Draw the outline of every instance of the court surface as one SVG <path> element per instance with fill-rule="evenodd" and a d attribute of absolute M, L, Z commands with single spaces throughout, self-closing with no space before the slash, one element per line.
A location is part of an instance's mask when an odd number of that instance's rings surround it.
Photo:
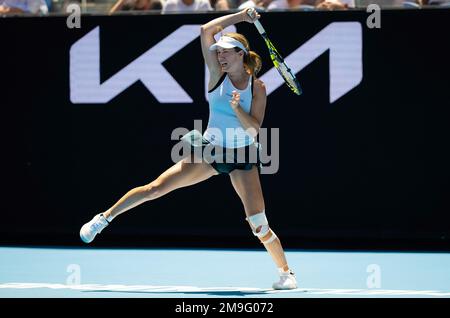
<path fill-rule="evenodd" d="M 205 297 L 236 298 L 265 298 L 280 297 L 284 298 L 363 297 L 428 297 L 437 298 L 450 297 L 450 253 L 360 252 L 352 252 L 287 250 L 286 255 L 291 266 L 297 274 L 299 288 L 291 291 L 276 291 L 271 289 L 272 283 L 278 279 L 277 271 L 268 254 L 263 250 L 189 249 L 105 249 L 88 247 L 84 248 L 42 248 L 0 247 L 0 297 L 65 298 L 138 298 L 142 297 L 159 298 L 201 298 Z"/>

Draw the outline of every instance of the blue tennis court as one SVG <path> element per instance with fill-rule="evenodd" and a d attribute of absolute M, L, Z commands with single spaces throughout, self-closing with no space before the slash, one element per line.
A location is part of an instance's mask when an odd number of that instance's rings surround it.
<path fill-rule="evenodd" d="M 125 249 L 81 248 L 43 248 L 1 247 L 0 252 L 0 297 L 7 298 L 128 298 L 215 298 L 266 298 L 279 297 L 283 298 L 364 297 L 426 297 L 437 298 L 450 297 L 450 253 L 363 252 L 350 252 L 287 250 L 286 255 L 297 276 L 299 289 L 286 291 L 275 291 L 271 287 L 278 277 L 270 256 L 263 250 L 193 249 Z"/>

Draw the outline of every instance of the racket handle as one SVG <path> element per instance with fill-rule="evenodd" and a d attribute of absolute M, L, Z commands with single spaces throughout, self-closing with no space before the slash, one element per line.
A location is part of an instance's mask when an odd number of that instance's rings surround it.
<path fill-rule="evenodd" d="M 258 31 L 261 35 L 266 33 L 265 29 L 263 27 L 259 21 L 257 19 L 254 23 L 255 27 L 259 30 Z"/>
<path fill-rule="evenodd" d="M 259 21 L 260 20 L 257 20 L 253 22 L 253 23 L 257 29 L 260 34 L 262 34 L 266 33 L 265 29 L 263 27 Z M 250 8 L 247 10 L 247 14 L 251 17 L 252 17 L 252 14 L 256 14 L 256 10 L 254 8 Z"/>

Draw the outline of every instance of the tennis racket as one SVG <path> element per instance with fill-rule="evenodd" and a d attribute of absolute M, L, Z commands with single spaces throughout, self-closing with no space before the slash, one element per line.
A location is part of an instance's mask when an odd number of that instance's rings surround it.
<path fill-rule="evenodd" d="M 254 24 L 258 31 L 262 36 L 269 51 L 271 59 L 275 67 L 284 80 L 287 85 L 292 91 L 298 95 L 302 95 L 302 90 L 298 81 L 296 77 L 291 70 L 268 37 L 266 32 L 259 20 L 255 20 Z M 256 10 L 253 8 L 248 8 L 247 13 L 251 18 L 253 14 L 256 14 Z"/>

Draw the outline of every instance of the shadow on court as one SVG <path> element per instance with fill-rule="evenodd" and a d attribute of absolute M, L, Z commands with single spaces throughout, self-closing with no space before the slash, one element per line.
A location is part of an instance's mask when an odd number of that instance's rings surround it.
<path fill-rule="evenodd" d="M 81 291 L 88 293 L 124 293 L 131 294 L 129 293 L 142 294 L 154 294 L 165 295 L 174 294 L 197 295 L 222 296 L 239 296 L 243 297 L 247 296 L 264 295 L 268 295 L 273 294 L 278 292 L 273 290 L 261 291 L 238 291 L 240 290 L 224 291 L 217 290 L 203 291 L 152 291 L 120 290 L 121 291 L 113 290 L 109 290 L 105 289 L 103 290 L 97 290 Z M 302 293 L 306 293 L 306 290 L 292 290 L 288 292 Z"/>
<path fill-rule="evenodd" d="M 137 291 L 119 291 L 121 292 L 110 290 L 100 290 L 96 291 L 84 291 L 87 292 L 100 292 L 123 293 L 127 293 L 150 294 L 179 294 L 200 295 L 223 296 L 241 296 L 256 295 L 260 295 L 269 294 L 266 292 L 254 292 L 232 291 L 226 291 L 204 292 L 206 291 L 178 292 L 173 291 L 171 292 L 165 292 Z"/>

